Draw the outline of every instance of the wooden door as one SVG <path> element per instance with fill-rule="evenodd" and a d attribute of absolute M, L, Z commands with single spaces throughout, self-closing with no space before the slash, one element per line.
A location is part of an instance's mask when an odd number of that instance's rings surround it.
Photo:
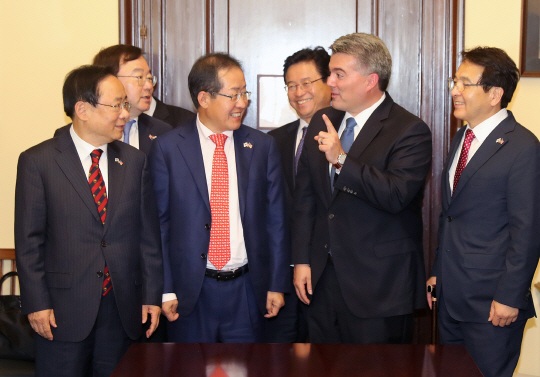
<path fill-rule="evenodd" d="M 426 270 L 429 275 L 437 242 L 437 222 L 440 209 L 440 176 L 450 139 L 457 125 L 451 118 L 451 103 L 445 80 L 455 72 L 457 54 L 462 48 L 462 36 L 464 0 L 342 0 L 335 2 L 320 0 L 276 0 L 268 2 L 252 0 L 120 0 L 121 28 L 121 42 L 143 47 L 152 70 L 159 78 L 156 95 L 168 103 L 192 109 L 192 105 L 187 86 L 187 76 L 194 61 L 207 52 L 228 52 L 243 63 L 248 90 L 252 91 L 252 98 L 244 123 L 253 127 L 258 127 L 258 107 L 268 99 L 259 97 L 261 77 L 271 78 L 277 76 L 276 87 L 280 86 L 279 82 L 285 58 L 301 48 L 320 45 L 327 48 L 337 37 L 354 32 L 365 32 L 377 35 L 387 44 L 393 60 L 393 71 L 388 91 L 395 101 L 424 120 L 431 128 L 433 135 L 433 158 L 432 171 L 426 186 L 423 211 L 424 221 L 424 239 Z M 424 344 L 429 341 L 429 313 L 425 311 L 418 314 L 417 341 Z M 276 89 L 275 96 L 287 94 Z M 146 27 L 146 35 L 140 33 L 142 27 Z"/>

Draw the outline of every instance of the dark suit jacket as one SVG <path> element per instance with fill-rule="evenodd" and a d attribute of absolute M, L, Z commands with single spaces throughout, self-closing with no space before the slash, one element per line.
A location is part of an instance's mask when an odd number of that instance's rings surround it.
<path fill-rule="evenodd" d="M 166 104 L 154 97 L 156 103 L 156 107 L 154 112 L 152 116 L 157 119 L 161 120 L 170 125 L 174 128 L 188 124 L 192 120 L 197 116 L 192 112 L 183 108 L 171 105 Z"/>
<path fill-rule="evenodd" d="M 430 168 L 432 151 L 430 130 L 424 122 L 393 102 L 387 92 L 386 98 L 369 118 L 352 145 L 332 193 L 330 185 L 329 164 L 314 138 L 319 132 L 327 129 L 321 114 L 327 114 L 333 125 L 338 129 L 346 113 L 330 108 L 323 109 L 314 115 L 307 132 L 296 178 L 293 221 L 293 264 L 310 264 L 313 289 L 317 291 L 317 283 L 327 262 L 327 255 L 330 248 L 338 280 L 345 300 L 352 313 L 361 318 L 375 318 L 407 314 L 425 305 L 425 276 L 423 258 L 421 209 L 425 180 Z"/>
<path fill-rule="evenodd" d="M 18 162 L 15 208 L 15 248 L 21 288 L 22 310 L 24 314 L 53 308 L 58 327 L 51 330 L 56 341 L 81 341 L 89 334 L 94 324 L 102 296 L 103 277 L 96 274 L 107 265 L 110 271 L 117 305 L 124 329 L 133 340 L 141 335 L 141 309 L 143 304 L 160 306 L 163 283 L 162 261 L 157 210 L 145 155 L 132 147 L 117 141 L 108 144 L 108 202 L 106 223 L 102 224 L 83 168 L 69 132 L 62 132 L 58 136 L 31 148 L 21 154 Z"/>
<path fill-rule="evenodd" d="M 292 197 L 294 190 L 295 179 L 294 168 L 296 149 L 296 139 L 299 125 L 301 121 L 297 120 L 283 126 L 268 132 L 268 134 L 274 137 L 276 141 L 281 158 L 283 174 L 288 188 L 286 194 L 287 204 L 287 208 L 292 208 Z"/>
<path fill-rule="evenodd" d="M 138 116 L 139 138 L 139 149 L 146 154 L 148 154 L 152 145 L 152 142 L 159 136 L 171 130 L 173 128 L 168 124 L 143 113 Z M 54 134 L 55 137 L 64 132 L 68 134 L 71 124 L 67 125 L 57 129 Z"/>
<path fill-rule="evenodd" d="M 540 249 L 540 202 L 538 196 L 540 192 L 540 144 L 532 133 L 517 123 L 510 111 L 509 116 L 497 126 L 485 140 L 463 170 L 457 187 L 453 195 L 449 184 L 449 170 L 466 128 L 460 129 L 452 141 L 442 176 L 442 209 L 439 225 L 439 244 L 436 254 L 432 275 L 437 277 L 437 286 L 442 290 L 446 307 L 453 318 L 460 321 L 485 323 L 489 315 L 492 300 L 519 309 L 518 319 L 524 319 L 535 315 L 530 289 L 532 278 L 538 264 Z"/>
<path fill-rule="evenodd" d="M 210 236 L 211 216 L 209 198 L 202 154 L 196 123 L 194 119 L 189 125 L 174 129 L 156 142 L 149 157 L 160 218 L 163 248 L 165 293 L 176 293 L 179 302 L 177 312 L 183 317 L 191 312 L 199 296 L 205 273 Z M 234 134 L 234 139 L 241 218 L 250 271 L 249 274 L 261 312 L 265 313 L 267 291 L 288 292 L 289 274 L 290 248 L 285 216 L 284 188 L 279 157 L 275 142 L 271 137 L 255 129 L 242 125 Z"/>

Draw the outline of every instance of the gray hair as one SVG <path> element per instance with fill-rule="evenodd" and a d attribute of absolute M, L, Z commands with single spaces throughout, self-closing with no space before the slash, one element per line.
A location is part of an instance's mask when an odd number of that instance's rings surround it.
<path fill-rule="evenodd" d="M 333 54 L 338 53 L 342 53 L 354 56 L 357 59 L 360 70 L 364 70 L 364 74 L 376 73 L 379 77 L 378 86 L 381 91 L 386 91 L 390 80 L 392 63 L 391 55 L 383 41 L 378 37 L 374 35 L 362 33 L 352 33 L 338 38 L 330 47 Z"/>

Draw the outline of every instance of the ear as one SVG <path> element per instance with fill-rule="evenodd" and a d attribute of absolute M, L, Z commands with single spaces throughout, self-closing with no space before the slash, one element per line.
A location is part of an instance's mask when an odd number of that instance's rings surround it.
<path fill-rule="evenodd" d="M 374 73 L 372 73 L 368 75 L 368 87 L 367 85 L 368 90 L 371 90 L 377 86 L 378 86 L 378 83 L 379 79 L 378 74 Z"/>
<path fill-rule="evenodd" d="M 78 101 L 75 105 L 74 109 L 76 115 L 79 119 L 84 121 L 88 120 L 89 116 L 90 107 L 92 107 L 89 103 L 82 101 Z"/>
<path fill-rule="evenodd" d="M 209 101 L 211 98 L 211 97 L 210 93 L 203 91 L 202 91 L 198 93 L 197 98 L 199 103 L 202 108 L 207 109 L 209 105 Z"/>
<path fill-rule="evenodd" d="M 500 87 L 492 87 L 490 90 L 490 102 L 491 106 L 495 107 L 499 104 L 500 105 L 501 100 L 503 93 L 504 95 L 504 90 Z"/>

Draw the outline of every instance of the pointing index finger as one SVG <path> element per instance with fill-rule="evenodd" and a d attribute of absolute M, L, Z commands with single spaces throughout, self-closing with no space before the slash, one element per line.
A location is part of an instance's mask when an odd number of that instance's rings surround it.
<path fill-rule="evenodd" d="M 329 119 L 326 114 L 323 114 L 322 116 L 323 120 L 325 123 L 327 127 L 327 130 L 329 134 L 336 134 L 337 132 L 333 125 Z"/>

